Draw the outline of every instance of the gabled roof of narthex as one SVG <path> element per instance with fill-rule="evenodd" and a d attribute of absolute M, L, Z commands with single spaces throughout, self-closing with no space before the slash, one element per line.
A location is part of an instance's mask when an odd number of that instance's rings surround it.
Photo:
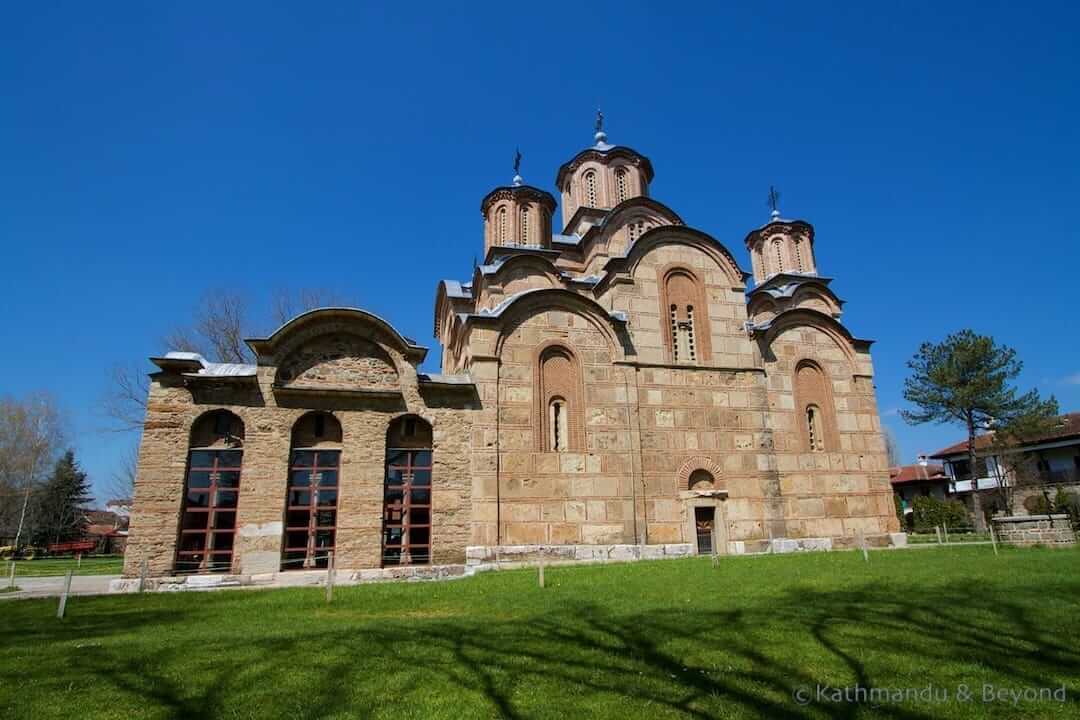
<path fill-rule="evenodd" d="M 277 329 L 268 338 L 252 338 L 244 340 L 257 355 L 272 354 L 277 346 L 290 334 L 308 325 L 329 320 L 337 320 L 367 323 L 381 329 L 397 345 L 400 352 L 412 361 L 422 362 L 427 353 L 427 348 L 419 345 L 414 340 L 403 335 L 386 320 L 363 309 L 346 307 L 327 307 L 311 310 L 296 316 Z"/>

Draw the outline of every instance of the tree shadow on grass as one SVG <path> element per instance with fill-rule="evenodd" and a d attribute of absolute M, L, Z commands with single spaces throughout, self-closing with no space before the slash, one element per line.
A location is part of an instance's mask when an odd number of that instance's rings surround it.
<path fill-rule="evenodd" d="M 890 687 L 956 680 L 1034 687 L 1047 687 L 1049 678 L 1068 678 L 1070 712 L 1076 712 L 1080 655 L 1065 639 L 1042 629 L 1037 588 L 1026 598 L 1001 599 L 976 584 L 952 584 L 901 597 L 871 584 L 844 590 L 795 589 L 751 608 L 711 609 L 705 599 L 696 610 L 617 613 L 602 603 L 556 602 L 548 614 L 501 620 L 397 618 L 354 624 L 345 613 L 288 635 L 209 645 L 188 641 L 138 658 L 111 647 L 96 647 L 80 659 L 101 683 L 177 719 L 234 717 L 239 702 L 248 703 L 241 715 L 270 717 L 393 716 L 404 706 L 421 715 L 521 717 L 609 714 L 709 718 L 720 714 L 781 719 L 879 717 L 902 720 L 965 715 L 955 708 L 926 705 L 795 704 L 792 692 L 822 683 L 834 686 Z M 196 611 L 169 618 L 150 617 L 142 631 L 154 632 L 154 623 L 197 622 Z M 1033 707 L 1027 717 L 1052 712 L 1053 708 Z M 1008 707 L 986 709 L 1006 717 Z"/>

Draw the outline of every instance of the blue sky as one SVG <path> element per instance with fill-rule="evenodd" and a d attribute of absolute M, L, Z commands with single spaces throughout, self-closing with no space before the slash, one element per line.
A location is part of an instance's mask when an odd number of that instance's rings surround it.
<path fill-rule="evenodd" d="M 749 270 L 743 237 L 766 219 L 768 185 L 780 188 L 782 213 L 816 225 L 819 268 L 847 304 L 843 320 L 857 336 L 872 338 L 882 419 L 897 432 L 905 458 L 952 443 L 961 431 L 937 427 L 909 428 L 898 417 L 906 361 L 921 342 L 967 326 L 1017 348 L 1026 365 L 1022 383 L 1056 395 L 1064 409 L 1080 410 L 1080 358 L 1074 326 L 1080 153 L 1079 8 L 1075 3 L 880 4 L 753 4 L 592 3 L 406 5 L 400 8 L 221 3 L 24 3 L 7 6 L 0 34 L 0 245 L 6 273 L 0 292 L 0 395 L 50 389 L 72 416 L 77 451 L 96 482 L 105 481 L 132 437 L 102 432 L 98 409 L 108 366 L 158 353 L 167 330 L 185 322 L 206 288 L 230 286 L 266 302 L 273 287 L 327 287 L 391 320 L 400 330 L 432 345 L 428 368 L 438 367 L 439 348 L 431 337 L 434 291 L 439 278 L 466 278 L 482 248 L 479 201 L 489 189 L 510 179 L 514 147 L 521 147 L 525 180 L 551 191 L 556 167 L 590 142 L 595 108 L 603 106 L 610 142 L 632 146 L 653 159 L 653 195 L 729 247 Z"/>

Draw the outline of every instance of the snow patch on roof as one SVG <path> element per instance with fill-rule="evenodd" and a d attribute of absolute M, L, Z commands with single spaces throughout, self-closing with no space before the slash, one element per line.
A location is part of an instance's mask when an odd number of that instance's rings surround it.
<path fill-rule="evenodd" d="M 424 383 L 455 385 L 469 385 L 474 384 L 471 376 L 467 373 L 457 375 L 445 374 L 433 374 L 419 373 L 418 378 L 419 382 Z"/>

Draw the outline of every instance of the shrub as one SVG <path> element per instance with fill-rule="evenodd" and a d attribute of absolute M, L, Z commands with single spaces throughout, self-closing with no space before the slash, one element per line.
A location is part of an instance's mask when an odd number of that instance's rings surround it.
<path fill-rule="evenodd" d="M 961 501 L 953 500 L 942 500 L 932 497 L 919 497 L 914 500 L 913 506 L 914 524 L 916 532 L 933 532 L 936 525 L 951 528 L 967 527 L 971 525 L 967 510 Z"/>
<path fill-rule="evenodd" d="M 1080 495 L 1073 493 L 1066 492 L 1063 487 L 1058 489 L 1054 499 L 1054 511 L 1068 513 L 1070 523 L 1074 529 L 1080 527 Z"/>
<path fill-rule="evenodd" d="M 1041 493 L 1029 495 L 1022 503 L 1026 511 L 1030 514 L 1045 514 L 1049 513 L 1051 509 L 1045 497 Z"/>

